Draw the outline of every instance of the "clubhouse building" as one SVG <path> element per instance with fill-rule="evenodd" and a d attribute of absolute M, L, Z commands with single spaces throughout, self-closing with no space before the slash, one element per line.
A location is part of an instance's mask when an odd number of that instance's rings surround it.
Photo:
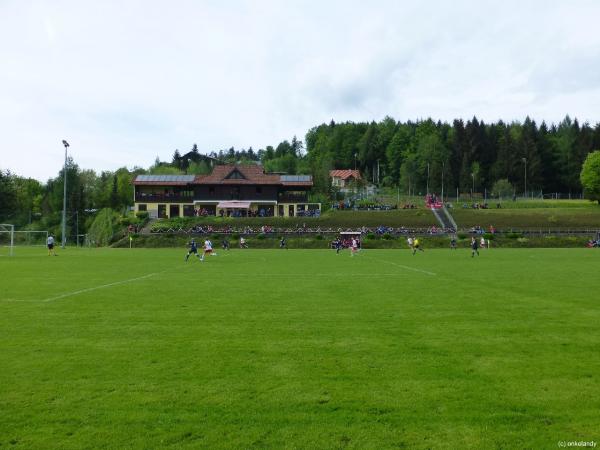
<path fill-rule="evenodd" d="M 202 215 L 233 216 L 268 216 L 285 217 L 316 216 L 320 214 L 321 204 L 308 202 L 308 194 L 313 185 L 311 175 L 284 175 L 265 172 L 261 165 L 218 165 L 214 167 L 212 173 L 207 175 L 137 175 L 133 182 L 134 186 L 134 196 L 135 212 L 148 211 L 150 218 L 164 218 Z"/>

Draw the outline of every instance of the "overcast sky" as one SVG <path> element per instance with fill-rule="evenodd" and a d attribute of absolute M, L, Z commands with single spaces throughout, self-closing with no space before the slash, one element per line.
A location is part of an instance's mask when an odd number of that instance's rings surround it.
<path fill-rule="evenodd" d="M 63 155 L 62 138 L 71 142 L 70 153 L 81 167 L 102 170 L 151 165 L 156 157 L 169 161 L 176 147 L 185 153 L 196 142 L 202 153 L 229 147 L 259 149 L 296 135 L 303 140 L 307 129 L 323 122 L 382 120 L 387 114 L 400 121 L 429 117 L 446 120 L 476 116 L 485 120 L 523 120 L 526 115 L 553 123 L 568 115 L 593 124 L 600 120 L 600 1 L 372 1 L 156 1 L 148 0 L 58 1 L 0 0 L 0 168 L 44 181 L 58 173 Z"/>

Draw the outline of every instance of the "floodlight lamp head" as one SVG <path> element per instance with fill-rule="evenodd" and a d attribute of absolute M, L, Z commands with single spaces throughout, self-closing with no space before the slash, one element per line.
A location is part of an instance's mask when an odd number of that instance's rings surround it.
<path fill-rule="evenodd" d="M 62 142 L 65 148 L 68 148 L 69 147 L 69 143 L 65 140 L 62 140 Z"/>

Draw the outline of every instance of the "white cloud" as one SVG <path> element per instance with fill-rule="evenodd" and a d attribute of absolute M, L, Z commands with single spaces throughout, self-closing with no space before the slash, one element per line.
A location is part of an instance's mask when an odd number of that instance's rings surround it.
<path fill-rule="evenodd" d="M 149 166 L 157 155 L 168 160 L 175 148 L 186 151 L 196 141 L 203 152 L 233 146 L 261 148 L 297 134 L 301 139 L 309 127 L 331 120 L 379 120 L 387 115 L 403 120 L 429 116 L 445 120 L 476 115 L 486 121 L 523 119 L 527 114 L 539 120 L 559 121 L 565 114 L 596 122 L 600 93 L 596 74 L 600 72 L 600 36 L 595 30 L 600 4 L 592 1 L 558 2 L 432 2 L 420 5 L 390 1 L 368 2 L 269 1 L 203 2 L 116 1 L 94 2 L 68 0 L 56 2 L 8 0 L 0 3 L 0 131 L 0 168 L 43 179 L 56 175 L 62 161 L 62 138 L 69 139 L 74 158 L 82 167 L 100 170 L 137 165 Z"/>

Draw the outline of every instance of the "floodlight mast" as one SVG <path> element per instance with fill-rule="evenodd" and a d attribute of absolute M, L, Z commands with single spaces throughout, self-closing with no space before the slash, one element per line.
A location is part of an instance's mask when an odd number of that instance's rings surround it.
<path fill-rule="evenodd" d="M 61 140 L 65 148 L 65 154 L 63 174 L 64 184 L 63 200 L 62 223 L 62 241 L 61 248 L 65 249 L 66 241 L 66 207 L 67 185 L 67 150 L 70 144 L 65 140 Z"/>

